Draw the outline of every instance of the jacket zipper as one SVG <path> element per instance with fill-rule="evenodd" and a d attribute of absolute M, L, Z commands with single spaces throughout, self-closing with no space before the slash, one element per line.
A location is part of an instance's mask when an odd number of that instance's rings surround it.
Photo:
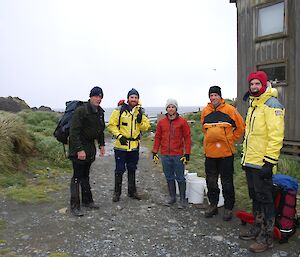
<path fill-rule="evenodd" d="M 245 138 L 245 148 L 244 150 L 243 148 L 244 152 L 242 163 L 244 163 L 246 156 L 246 152 L 248 141 L 249 134 L 253 131 L 251 131 L 251 126 L 253 130 L 252 124 L 252 120 L 253 114 L 256 108 L 257 107 L 254 107 L 251 113 L 250 117 L 249 121 L 250 119 L 250 128 L 248 133 Z M 255 116 L 254 119 L 255 121 Z"/>

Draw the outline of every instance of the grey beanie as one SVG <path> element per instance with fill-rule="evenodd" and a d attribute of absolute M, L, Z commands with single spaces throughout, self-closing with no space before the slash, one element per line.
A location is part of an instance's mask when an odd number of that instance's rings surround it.
<path fill-rule="evenodd" d="M 168 106 L 172 104 L 173 105 L 177 108 L 175 109 L 178 110 L 178 104 L 177 100 L 171 98 L 167 100 L 166 104 L 165 108 L 166 106 L 166 110 Z"/>

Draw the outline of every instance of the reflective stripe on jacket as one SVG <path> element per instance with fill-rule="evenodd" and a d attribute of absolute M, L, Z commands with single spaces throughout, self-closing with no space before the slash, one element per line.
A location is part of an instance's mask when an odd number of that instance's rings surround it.
<path fill-rule="evenodd" d="M 137 123 L 137 116 L 139 112 L 140 104 L 139 106 L 134 107 L 130 112 L 128 108 L 122 112 L 120 117 L 121 108 L 123 107 L 119 107 L 112 112 L 107 128 L 113 135 L 116 138 L 114 146 L 115 149 L 126 151 L 139 150 L 140 136 L 141 131 L 147 131 L 150 127 L 150 122 L 146 115 L 143 112 L 141 124 Z M 121 145 L 119 138 L 123 136 L 128 139 L 128 145 Z"/>
<path fill-rule="evenodd" d="M 191 139 L 190 128 L 187 122 L 184 118 L 178 116 L 174 120 L 170 120 L 166 117 L 163 118 L 158 122 L 155 135 L 155 138 L 152 151 L 156 153 L 160 150 L 161 155 L 166 155 L 177 156 L 185 154 L 191 154 Z"/>
<path fill-rule="evenodd" d="M 239 113 L 236 108 L 228 104 L 226 104 L 224 99 L 221 99 L 221 104 L 215 108 L 210 102 L 203 110 L 201 114 L 201 118 L 202 130 L 204 134 L 204 144 L 203 144 L 205 156 L 212 158 L 217 158 L 228 157 L 234 154 L 235 152 L 234 142 L 238 140 L 244 133 L 245 125 L 242 117 Z"/>
<path fill-rule="evenodd" d="M 243 141 L 242 165 L 260 169 L 263 165 L 265 160 L 273 164 L 277 164 L 281 149 L 283 145 L 284 133 L 284 113 L 285 111 L 283 106 L 277 99 L 277 90 L 269 86 L 266 92 L 259 97 L 250 97 L 248 110 L 246 120 L 246 130 L 244 142 Z"/>

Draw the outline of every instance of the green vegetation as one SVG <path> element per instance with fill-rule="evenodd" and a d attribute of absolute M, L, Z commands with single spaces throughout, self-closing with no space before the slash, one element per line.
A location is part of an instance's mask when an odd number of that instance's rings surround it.
<path fill-rule="evenodd" d="M 64 152 L 63 147 L 52 135 L 58 121 L 59 115 L 53 112 L 42 112 L 27 110 L 16 114 L 5 112 L 0 112 L 0 193 L 21 202 L 31 202 L 36 203 L 41 202 L 50 201 L 49 192 L 60 190 L 66 186 L 60 184 L 59 179 L 60 175 L 70 170 L 70 163 L 66 158 Z"/>
<path fill-rule="evenodd" d="M 53 253 L 47 256 L 50 257 L 69 257 L 71 256 L 65 253 Z"/>

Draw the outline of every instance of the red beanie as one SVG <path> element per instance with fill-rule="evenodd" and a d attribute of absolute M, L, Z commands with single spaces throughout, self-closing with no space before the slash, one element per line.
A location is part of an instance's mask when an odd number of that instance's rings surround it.
<path fill-rule="evenodd" d="M 258 71 L 256 72 L 251 72 L 248 76 L 248 81 L 249 85 L 250 83 L 253 79 L 257 79 L 261 82 L 262 86 L 262 87 L 259 92 L 255 93 L 255 94 L 253 93 L 249 90 L 250 95 L 257 96 L 259 96 L 266 91 L 267 86 L 267 82 L 268 78 L 266 73 L 263 71 Z"/>

